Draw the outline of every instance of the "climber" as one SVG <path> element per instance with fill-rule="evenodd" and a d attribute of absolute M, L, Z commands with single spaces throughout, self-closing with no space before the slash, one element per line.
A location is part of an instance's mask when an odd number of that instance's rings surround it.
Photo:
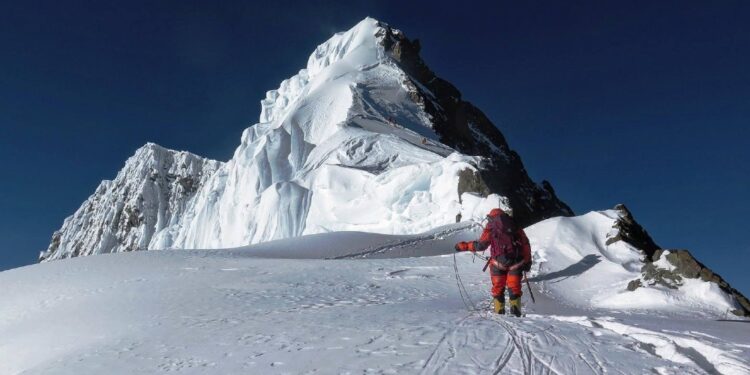
<path fill-rule="evenodd" d="M 491 210 L 487 218 L 488 222 L 479 240 L 468 242 L 460 242 L 455 245 L 456 251 L 483 251 L 491 247 L 489 260 L 494 311 L 499 314 L 505 314 L 505 287 L 508 286 L 510 301 L 510 312 L 516 316 L 521 316 L 522 273 L 529 270 L 532 262 L 529 242 L 522 228 L 517 225 L 512 217 L 512 211 L 505 212 L 498 208 Z"/>

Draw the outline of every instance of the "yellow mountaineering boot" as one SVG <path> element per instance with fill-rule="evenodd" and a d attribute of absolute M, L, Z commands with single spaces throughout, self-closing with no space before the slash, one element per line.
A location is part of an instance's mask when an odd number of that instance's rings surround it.
<path fill-rule="evenodd" d="M 520 297 L 518 298 L 514 298 L 510 299 L 510 312 L 517 317 L 521 317 L 521 301 Z"/>
<path fill-rule="evenodd" d="M 498 314 L 505 314 L 505 304 L 504 297 L 500 297 L 500 298 L 497 297 L 493 299 L 494 312 Z"/>

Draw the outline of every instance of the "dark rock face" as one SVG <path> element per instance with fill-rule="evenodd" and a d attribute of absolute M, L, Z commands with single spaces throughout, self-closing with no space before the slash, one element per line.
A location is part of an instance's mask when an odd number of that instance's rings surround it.
<path fill-rule="evenodd" d="M 644 286 L 643 285 L 640 279 L 636 279 L 629 282 L 626 288 L 629 291 L 633 291 L 640 287 Z"/>
<path fill-rule="evenodd" d="M 518 154 L 510 149 L 503 135 L 481 111 L 470 103 L 462 100 L 460 92 L 450 83 L 438 77 L 429 69 L 420 56 L 420 44 L 418 40 L 409 40 L 404 34 L 385 25 L 380 25 L 384 28 L 383 47 L 408 75 L 404 86 L 411 87 L 413 97 L 432 118 L 434 129 L 440 137 L 441 142 L 465 154 L 484 156 L 488 162 L 481 166 L 481 176 L 490 192 L 499 194 L 507 197 L 517 219 L 521 225 L 526 226 L 553 216 L 571 216 L 574 212 L 555 195 L 554 191 L 549 183 L 536 184 L 529 177 Z"/>
<path fill-rule="evenodd" d="M 620 214 L 620 219 L 616 220 L 615 228 L 618 229 L 618 234 L 607 241 L 607 245 L 617 241 L 621 240 L 644 252 L 647 261 L 651 263 L 654 252 L 660 248 L 653 240 L 644 228 L 640 224 L 636 222 L 631 213 L 624 204 L 619 204 L 614 207 Z"/>

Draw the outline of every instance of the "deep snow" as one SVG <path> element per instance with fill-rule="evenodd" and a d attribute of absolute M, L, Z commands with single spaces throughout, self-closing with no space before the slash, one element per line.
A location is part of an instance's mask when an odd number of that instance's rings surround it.
<path fill-rule="evenodd" d="M 479 228 L 469 223 L 454 224 L 420 235 L 402 236 L 349 232 L 321 234 L 226 250 L 154 251 L 103 255 L 39 264 L 0 273 L 0 374 L 261 373 L 323 373 L 525 374 L 532 373 L 581 374 L 593 373 L 659 374 L 750 374 L 750 323 L 713 320 L 722 317 L 721 310 L 693 304 L 691 297 L 678 290 L 675 299 L 640 310 L 634 305 L 604 303 L 621 291 L 620 281 L 632 261 L 629 247 L 618 244 L 599 246 L 611 228 L 613 210 L 572 218 L 550 219 L 528 229 L 537 262 L 534 270 L 536 305 L 524 298 L 526 318 L 499 317 L 489 314 L 489 277 L 481 272 L 482 262 L 465 253 L 456 256 L 458 270 L 471 300 L 481 311 L 468 312 L 459 295 L 453 267 L 452 243 L 476 237 Z M 603 258 L 592 266 L 586 265 L 591 254 Z"/>

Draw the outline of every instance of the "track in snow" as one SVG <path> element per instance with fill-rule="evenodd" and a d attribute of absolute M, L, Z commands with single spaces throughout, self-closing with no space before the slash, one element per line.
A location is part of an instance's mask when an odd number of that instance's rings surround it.
<path fill-rule="evenodd" d="M 226 373 L 302 374 L 307 373 L 567 374 L 636 373 L 689 374 L 720 373 L 749 374 L 750 325 L 707 321 L 688 317 L 644 316 L 595 310 L 576 310 L 539 293 L 536 305 L 526 301 L 526 318 L 499 317 L 484 311 L 467 314 L 456 287 L 452 255 L 386 259 L 363 258 L 336 260 L 310 259 L 266 259 L 244 249 L 217 251 L 169 251 L 103 255 L 42 264 L 0 273 L 0 286 L 4 293 L 0 308 L 0 374 L 90 374 L 104 371 L 114 374 L 147 373 L 207 374 Z M 489 279 L 467 253 L 456 256 L 460 273 L 471 299 L 488 310 Z M 297 251 L 325 242 L 321 239 L 287 244 Z M 354 242 L 371 246 L 360 236 Z M 416 246 L 426 246 L 430 241 L 416 242 Z M 456 237 L 436 241 L 452 242 Z"/>
<path fill-rule="evenodd" d="M 446 329 L 445 334 L 424 364 L 421 374 L 600 374 L 608 372 L 625 374 L 647 372 L 660 366 L 659 360 L 643 358 L 642 353 L 626 349 L 622 342 L 606 340 L 597 344 L 590 339 L 596 335 L 593 331 L 582 330 L 578 327 L 539 316 L 521 318 L 509 317 L 499 317 L 489 313 L 474 313 L 466 316 L 456 321 L 454 326 Z M 620 369 L 618 363 L 641 363 L 637 366 L 631 365 L 629 369 Z M 618 361 L 613 362 L 605 358 L 613 353 L 617 353 Z M 684 374 L 700 373 L 689 367 L 683 367 Z"/>

